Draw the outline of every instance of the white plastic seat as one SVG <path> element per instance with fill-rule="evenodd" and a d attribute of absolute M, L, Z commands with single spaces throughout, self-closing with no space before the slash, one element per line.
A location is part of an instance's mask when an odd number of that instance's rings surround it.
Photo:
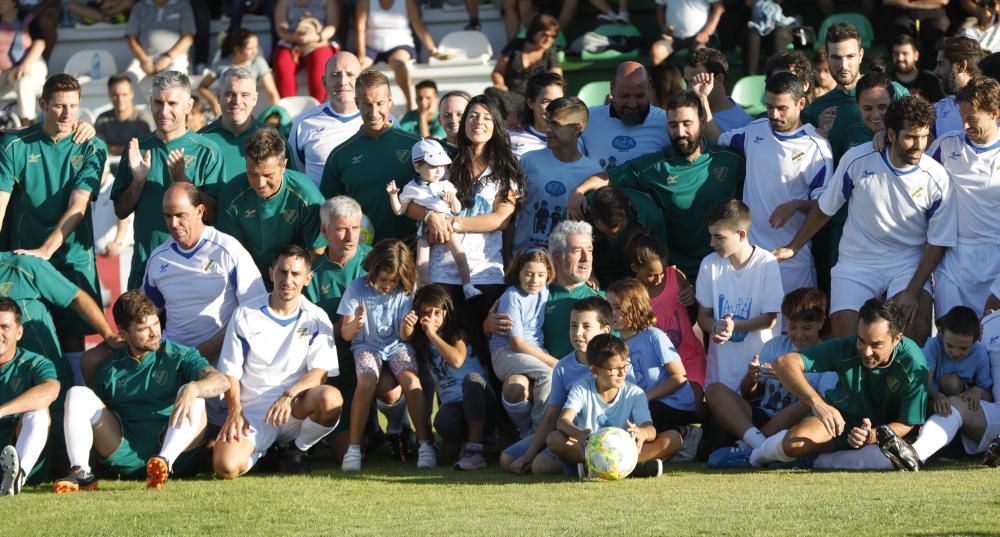
<path fill-rule="evenodd" d="M 486 35 L 479 31 L 455 31 L 444 36 L 437 46 L 439 50 L 454 53 L 452 58 L 440 60 L 431 56 L 427 62 L 432 65 L 487 64 L 494 54 L 490 43 Z"/>
<path fill-rule="evenodd" d="M 113 55 L 108 50 L 92 49 L 84 49 L 76 52 L 71 55 L 67 62 L 63 72 L 77 78 L 86 77 L 89 81 L 91 78 L 91 68 L 94 56 L 97 55 L 100 65 L 100 73 L 98 78 L 104 78 L 112 76 L 118 72 L 117 65 Z"/>
<path fill-rule="evenodd" d="M 318 100 L 311 96 L 306 95 L 304 96 L 293 96 L 280 99 L 276 104 L 286 110 L 293 120 L 304 111 L 309 108 L 320 103 Z"/>

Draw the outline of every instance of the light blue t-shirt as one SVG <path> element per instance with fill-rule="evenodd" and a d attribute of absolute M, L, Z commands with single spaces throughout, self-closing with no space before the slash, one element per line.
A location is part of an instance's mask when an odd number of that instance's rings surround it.
<path fill-rule="evenodd" d="M 665 368 L 667 364 L 681 359 L 668 335 L 659 329 L 652 326 L 639 332 L 626 342 L 629 349 L 631 364 L 636 383 L 643 391 L 647 392 L 660 383 L 667 377 Z M 657 399 L 663 403 L 675 409 L 683 411 L 695 411 L 694 393 L 689 383 L 685 383 L 673 393 Z"/>
<path fill-rule="evenodd" d="M 772 417 L 785 407 L 797 402 L 797 398 L 787 390 L 778 378 L 773 376 L 762 377 L 763 391 L 763 396 L 758 405 L 768 416 Z M 760 365 L 770 364 L 786 353 L 799 351 L 787 336 L 780 336 L 767 341 L 759 354 Z M 838 378 L 836 372 L 808 372 L 804 374 L 810 385 L 822 396 L 837 386 Z"/>
<path fill-rule="evenodd" d="M 582 381 L 593 378 L 589 365 L 579 363 L 575 350 L 558 361 L 552 373 L 548 405 L 557 408 L 561 408 L 565 405 L 569 392 L 574 386 Z"/>
<path fill-rule="evenodd" d="M 366 309 L 366 321 L 364 326 L 351 341 L 352 352 L 367 350 L 375 353 L 384 361 L 409 346 L 400 339 L 399 330 L 402 320 L 412 308 L 412 299 L 400 286 L 385 294 L 378 292 L 363 276 L 352 281 L 346 289 L 336 312 L 341 316 L 354 316 L 356 308 L 363 303 Z"/>
<path fill-rule="evenodd" d="M 932 373 L 931 385 L 935 390 L 939 390 L 939 381 L 944 376 L 953 374 L 960 377 L 967 387 L 976 386 L 988 392 L 992 388 L 994 381 L 992 377 L 991 366 L 987 348 L 980 342 L 975 342 L 968 354 L 960 360 L 955 360 L 948 356 L 944 350 L 943 335 L 939 334 L 926 342 L 923 350 L 929 369 Z"/>
<path fill-rule="evenodd" d="M 735 129 L 744 127 L 754 120 L 745 112 L 741 106 L 737 104 L 730 98 L 729 100 L 735 105 L 720 112 L 713 112 L 713 119 L 722 134 Z"/>
<path fill-rule="evenodd" d="M 516 286 L 510 286 L 498 300 L 497 313 L 505 313 L 509 315 L 512 325 L 508 336 L 493 335 L 490 340 L 489 349 L 493 351 L 508 346 L 510 337 L 519 337 L 539 348 L 544 348 L 544 336 L 542 331 L 545 315 L 545 309 L 549 292 L 547 288 L 543 288 L 538 294 L 530 295 L 522 291 Z"/>
<path fill-rule="evenodd" d="M 431 344 L 431 351 L 430 370 L 436 382 L 436 391 L 441 405 L 462 402 L 463 396 L 462 383 L 468 374 L 479 373 L 484 379 L 488 379 L 487 375 L 478 358 L 473 352 L 472 345 L 467 345 L 467 351 L 466 358 L 461 367 L 455 368 L 443 360 L 436 347 Z"/>
<path fill-rule="evenodd" d="M 611 426 L 625 429 L 628 421 L 640 425 L 652 422 L 645 393 L 641 388 L 627 381 L 623 385 L 616 396 L 610 403 L 606 403 L 600 398 L 596 385 L 596 381 L 593 377 L 589 380 L 580 382 L 571 388 L 563 408 L 578 411 L 574 421 L 575 426 L 582 429 L 590 429 L 593 433 L 601 428 Z"/>

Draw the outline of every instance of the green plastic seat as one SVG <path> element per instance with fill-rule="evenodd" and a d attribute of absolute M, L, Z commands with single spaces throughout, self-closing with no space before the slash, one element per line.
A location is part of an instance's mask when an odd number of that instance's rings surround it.
<path fill-rule="evenodd" d="M 640 54 L 639 48 L 627 51 L 619 51 L 610 49 L 595 53 L 584 50 L 581 54 L 581 59 L 585 61 L 608 60 L 620 60 L 637 59 Z M 631 24 L 621 23 L 615 23 L 611 24 L 603 24 L 594 29 L 593 32 L 609 37 L 615 36 L 636 37 L 641 37 L 639 29 L 635 26 Z"/>
<path fill-rule="evenodd" d="M 834 14 L 824 19 L 817 34 L 815 46 L 817 51 L 825 45 L 826 34 L 830 26 L 836 23 L 841 22 L 849 23 L 857 28 L 861 37 L 861 44 L 863 48 L 871 48 L 874 42 L 875 34 L 873 26 L 871 22 L 864 14 L 849 12 Z"/>
<path fill-rule="evenodd" d="M 753 75 L 751 76 L 746 76 L 737 81 L 734 87 L 731 95 L 732 99 L 744 109 L 749 115 L 755 116 L 767 110 L 764 103 L 765 93 L 765 75 Z"/>
<path fill-rule="evenodd" d="M 578 90 L 577 96 L 586 103 L 588 107 L 593 106 L 600 106 L 605 104 L 606 99 L 610 92 L 610 81 L 593 81 L 587 83 Z"/>

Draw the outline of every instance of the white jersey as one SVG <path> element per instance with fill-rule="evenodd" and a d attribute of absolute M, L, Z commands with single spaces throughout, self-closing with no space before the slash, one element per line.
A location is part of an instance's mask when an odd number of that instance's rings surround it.
<path fill-rule="evenodd" d="M 951 193 L 950 177 L 942 166 L 925 153 L 916 165 L 904 170 L 897 169 L 889 161 L 887 149 L 877 153 L 870 142 L 850 149 L 844 156 L 819 198 L 819 208 L 827 215 L 833 216 L 845 203 L 849 203 L 849 211 L 839 249 L 840 260 L 862 261 L 866 264 L 876 263 L 897 266 L 900 259 L 919 257 L 926 243 L 938 246 L 950 247 L 956 244 L 957 226 L 956 204 Z"/>
<path fill-rule="evenodd" d="M 961 116 L 958 104 L 954 95 L 950 95 L 933 104 L 936 114 L 936 122 L 934 132 L 939 137 L 951 132 L 964 130 L 964 123 Z"/>
<path fill-rule="evenodd" d="M 522 130 L 513 130 L 509 131 L 509 137 L 512 151 L 517 158 L 522 158 L 526 153 L 547 148 L 547 134 L 537 131 L 533 126 L 529 126 Z"/>
<path fill-rule="evenodd" d="M 740 152 L 746 159 L 746 178 L 742 198 L 751 211 L 750 242 L 771 251 L 789 244 L 805 221 L 806 213 L 796 212 L 783 227 L 776 229 L 769 224 L 770 217 L 778 206 L 793 200 L 810 200 L 827 181 L 833 170 L 833 158 L 829 142 L 817 133 L 810 123 L 788 134 L 774 132 L 767 118 L 754 121 L 745 127 L 724 133 L 719 137 L 718 144 Z M 810 246 L 806 244 L 797 255 L 785 262 L 800 265 L 812 265 Z"/>
<path fill-rule="evenodd" d="M 311 178 L 317 187 L 320 185 L 325 164 L 330 153 L 349 138 L 358 132 L 363 122 L 359 111 L 348 115 L 341 115 L 334 111 L 327 102 L 304 111 L 295 121 L 288 139 L 297 168 Z"/>
<path fill-rule="evenodd" d="M 940 135 L 926 152 L 945 167 L 951 178 L 952 192 L 955 201 L 957 216 L 957 239 L 959 244 L 1000 244 L 1000 220 L 997 216 L 997 210 L 1000 206 L 1000 136 L 989 145 L 981 146 L 968 139 L 964 130 Z"/>
<path fill-rule="evenodd" d="M 761 247 L 755 247 L 752 255 L 743 268 L 739 270 L 734 269 L 729 259 L 720 256 L 714 252 L 705 257 L 700 266 L 695 288 L 698 304 L 713 311 L 713 319 L 718 320 L 732 312 L 734 320 L 747 320 L 769 313 L 780 313 L 784 293 L 778 262 L 770 252 Z M 759 354 L 765 343 L 780 332 L 780 325 L 776 328 L 746 332 L 735 332 L 731 338 L 721 345 L 710 342 L 707 355 L 706 385 L 719 381 L 736 392 L 754 354 Z"/>
<path fill-rule="evenodd" d="M 565 217 L 569 193 L 585 179 L 602 171 L 601 167 L 584 155 L 574 162 L 562 162 L 555 157 L 551 150 L 547 149 L 530 152 L 522 157 L 520 165 L 525 177 L 524 197 L 520 203 L 521 207 L 516 215 L 513 244 L 513 248 L 515 252 L 527 247 L 534 246 L 547 247 L 549 234 Z"/>
<path fill-rule="evenodd" d="M 219 372 L 240 380 L 240 400 L 245 405 L 259 398 L 272 402 L 309 371 L 315 369 L 325 369 L 330 377 L 339 375 L 338 360 L 334 343 L 332 323 L 326 313 L 303 297 L 299 297 L 299 310 L 286 317 L 278 316 L 268 305 L 270 294 L 265 294 L 238 308 L 229 324 L 219 359 Z"/>
<path fill-rule="evenodd" d="M 990 358 L 992 377 L 994 381 L 992 390 L 994 401 L 1000 401 L 1000 381 L 995 380 L 1000 378 L 1000 312 L 995 312 L 985 317 L 981 321 L 982 331 L 982 336 L 981 341 L 987 347 L 987 351 Z"/>
<path fill-rule="evenodd" d="M 155 249 L 148 260 L 142 290 L 167 317 L 163 337 L 184 345 L 197 346 L 215 335 L 226 326 L 236 308 L 254 298 L 267 293 L 262 278 L 250 253 L 234 238 L 207 225 L 196 246 L 189 250 L 184 250 L 172 238 Z"/>
<path fill-rule="evenodd" d="M 658 151 L 670 144 L 667 128 L 667 113 L 662 109 L 652 105 L 642 124 L 627 127 L 616 117 L 612 117 L 611 104 L 589 108 L 589 122 L 581 137 L 585 154 L 606 170 L 643 155 Z"/>

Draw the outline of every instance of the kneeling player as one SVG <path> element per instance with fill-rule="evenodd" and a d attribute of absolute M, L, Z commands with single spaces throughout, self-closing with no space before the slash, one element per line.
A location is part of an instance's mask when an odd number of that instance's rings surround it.
<path fill-rule="evenodd" d="M 305 452 L 333 430 L 339 422 L 343 400 L 338 389 L 325 384 L 328 375 L 336 376 L 339 372 L 331 322 L 325 312 L 301 296 L 302 290 L 310 281 L 312 276 L 307 252 L 299 246 L 291 245 L 280 250 L 270 269 L 274 290 L 238 307 L 229 324 L 219 361 L 220 370 L 229 377 L 230 386 L 226 393 L 228 414 L 214 449 L 213 466 L 217 476 L 231 480 L 247 472 L 274 443 L 287 444 L 286 469 L 293 474 L 309 471 L 304 461 Z"/>
<path fill-rule="evenodd" d="M 97 482 L 89 465 L 91 449 L 95 450 L 109 468 L 125 478 L 139 478 L 145 468 L 148 488 L 161 488 L 171 473 L 197 474 L 206 422 L 205 399 L 220 396 L 228 386 L 227 379 L 217 371 L 194 349 L 161 339 L 161 329 L 156 307 L 151 300 L 136 289 L 122 294 L 113 307 L 114 320 L 122 331 L 126 345 L 113 353 L 97 367 L 90 388 L 81 386 L 70 388 L 66 399 L 64 425 L 67 452 L 71 466 L 70 473 L 53 484 L 57 493 L 97 489 Z"/>
<path fill-rule="evenodd" d="M 0 452 L 0 469 L 2 473 L 0 484 L 0 496 L 15 495 L 19 493 L 27 477 L 31 475 L 45 447 L 50 424 L 49 406 L 56 400 L 60 387 L 54 364 L 47 358 L 16 346 L 23 335 L 21 310 L 13 300 L 7 297 L 0 297 L 0 445 L 14 440 L 15 445 L 7 445 Z"/>

